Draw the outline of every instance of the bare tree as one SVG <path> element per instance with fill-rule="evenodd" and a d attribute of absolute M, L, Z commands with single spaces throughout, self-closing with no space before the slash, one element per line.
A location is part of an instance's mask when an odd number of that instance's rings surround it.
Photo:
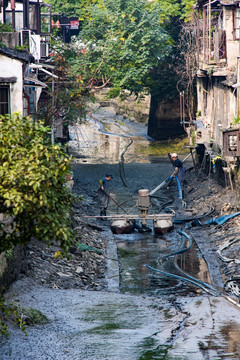
<path fill-rule="evenodd" d="M 198 68 L 198 63 L 200 43 L 200 35 L 198 18 L 196 12 L 193 13 L 192 21 L 187 23 L 183 23 L 181 29 L 178 46 L 180 53 L 180 58 L 184 60 L 180 62 L 179 61 L 176 71 L 178 73 L 179 79 L 177 86 L 179 92 L 182 99 L 182 116 L 184 121 L 185 116 L 189 119 L 190 124 L 195 117 L 196 109 L 196 76 Z"/>

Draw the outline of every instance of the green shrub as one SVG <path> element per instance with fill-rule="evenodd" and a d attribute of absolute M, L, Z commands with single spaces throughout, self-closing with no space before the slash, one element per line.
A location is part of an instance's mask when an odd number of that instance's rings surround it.
<path fill-rule="evenodd" d="M 12 26 L 8 24 L 4 24 L 0 22 L 0 33 L 5 32 L 13 32 L 13 30 Z"/>
<path fill-rule="evenodd" d="M 0 297 L 0 334 L 1 334 L 6 337 L 9 337 L 7 322 L 11 321 L 15 324 L 19 326 L 19 327 L 23 332 L 26 336 L 26 332 L 25 323 L 19 315 L 17 311 L 15 306 L 12 305 L 14 304 L 6 304 L 4 297 Z"/>
<path fill-rule="evenodd" d="M 66 185 L 66 174 L 70 172 L 70 158 L 66 153 L 63 147 L 59 145 L 52 145 L 48 134 L 49 128 L 43 126 L 41 122 L 35 121 L 29 117 L 22 117 L 17 113 L 13 115 L 0 116 L 0 203 L 1 213 L 4 213 L 6 221 L 0 224 L 0 252 L 11 249 L 18 243 L 25 243 L 29 241 L 34 237 L 45 242 L 50 245 L 54 239 L 61 246 L 62 252 L 66 255 L 70 246 L 74 240 L 74 234 L 71 224 L 71 210 L 74 198 Z"/>
<path fill-rule="evenodd" d="M 30 326 L 45 324 L 49 321 L 47 317 L 38 310 L 33 308 L 28 308 L 24 307 L 20 304 L 15 301 L 10 303 L 6 303 L 5 299 L 2 297 L 0 297 L 0 334 L 6 337 L 9 337 L 9 335 L 7 323 L 11 322 L 19 327 L 22 332 L 27 336 L 26 327 L 27 325 Z"/>

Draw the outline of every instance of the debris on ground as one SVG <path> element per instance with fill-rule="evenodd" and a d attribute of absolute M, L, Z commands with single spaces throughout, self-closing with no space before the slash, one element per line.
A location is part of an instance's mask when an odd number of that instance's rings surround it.
<path fill-rule="evenodd" d="M 101 234 L 102 228 L 94 221 L 90 222 L 81 215 L 82 212 L 91 211 L 86 204 L 77 203 L 73 210 L 73 226 L 76 232 L 76 236 L 77 240 L 76 245 L 70 248 L 70 260 L 61 257 L 55 258 L 54 254 L 60 249 L 56 246 L 49 247 L 42 242 L 34 240 L 27 245 L 27 263 L 28 265 L 27 276 L 35 279 L 38 283 L 53 288 L 58 289 L 78 288 L 90 290 L 102 290 L 106 287 L 105 276 L 106 261 L 105 244 L 105 240 Z"/>

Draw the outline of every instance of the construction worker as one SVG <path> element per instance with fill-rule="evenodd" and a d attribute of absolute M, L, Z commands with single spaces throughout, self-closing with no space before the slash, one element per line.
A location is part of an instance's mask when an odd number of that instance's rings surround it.
<path fill-rule="evenodd" d="M 171 176 L 175 177 L 176 175 L 178 178 L 181 186 L 183 186 L 185 178 L 185 167 L 184 167 L 182 162 L 179 158 L 178 160 L 178 155 L 175 153 L 173 153 L 169 155 L 171 155 L 171 159 L 174 167 L 174 171 Z"/>
<path fill-rule="evenodd" d="M 110 182 L 113 178 L 113 176 L 109 174 L 106 174 L 105 178 L 99 180 L 99 184 L 100 186 L 97 193 L 98 193 L 98 197 L 100 205 L 100 216 L 106 216 L 106 212 L 109 202 L 110 186 Z"/>

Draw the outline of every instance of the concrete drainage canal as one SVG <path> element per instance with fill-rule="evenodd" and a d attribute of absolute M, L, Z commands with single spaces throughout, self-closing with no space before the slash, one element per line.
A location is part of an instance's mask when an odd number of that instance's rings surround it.
<path fill-rule="evenodd" d="M 186 359 L 221 359 L 228 358 L 228 349 L 229 343 L 220 339 L 230 319 L 226 320 L 223 308 L 225 300 L 222 294 L 223 285 L 219 268 L 211 249 L 206 249 L 206 243 L 203 232 L 199 229 L 190 228 L 189 221 L 184 222 L 178 221 L 174 225 L 174 229 L 162 235 L 155 234 L 152 220 L 147 222 L 147 226 L 150 230 L 143 233 L 138 231 L 141 226 L 140 222 L 135 230 L 128 234 L 113 234 L 109 229 L 111 223 L 108 219 L 103 221 L 108 239 L 108 283 L 110 291 L 119 291 L 123 294 L 129 294 L 143 298 L 151 298 L 155 304 L 150 305 L 158 309 L 164 316 L 160 331 L 144 338 L 138 349 L 141 355 L 129 359 L 149 360 L 158 359 L 173 359 L 177 360 Z M 170 322 L 173 327 L 163 343 L 160 339 L 167 330 Z M 202 218 L 211 216 L 211 208 L 206 207 Z M 233 359 L 238 358 L 238 350 L 229 356 Z M 131 198 L 129 208 L 132 209 L 136 196 Z M 126 201 L 124 194 L 118 193 L 119 200 Z M 168 306 L 158 303 L 167 300 Z M 230 321 L 232 330 L 237 325 Z M 222 320 L 215 320 L 219 316 L 223 316 Z M 184 338 L 185 343 L 181 344 Z"/>
<path fill-rule="evenodd" d="M 136 194 L 128 197 L 126 191 L 117 193 L 114 202 L 110 207 L 110 215 L 102 218 L 102 224 L 105 224 L 108 241 L 108 275 L 109 290 L 119 290 L 124 293 L 141 294 L 152 296 L 172 295 L 195 296 L 205 293 L 214 296 L 220 295 L 218 289 L 223 286 L 221 276 L 217 262 L 211 254 L 211 249 L 208 249 L 208 256 L 206 256 L 206 250 L 204 238 L 205 234 L 198 227 L 198 235 L 201 234 L 201 242 L 198 236 L 196 241 L 192 224 L 200 218 L 207 218 L 212 215 L 213 210 L 211 206 L 206 206 L 202 212 L 198 211 L 198 216 L 191 218 L 183 206 L 183 200 L 175 199 L 170 207 L 165 207 L 160 215 L 158 211 L 159 199 L 150 199 L 148 190 L 141 190 Z M 147 203 L 147 210 L 143 213 L 141 201 Z M 149 195 L 147 201 L 140 198 L 142 193 Z M 125 224 L 134 222 L 134 227 L 128 228 Z M 172 196 L 168 197 L 165 192 L 165 201 L 167 204 Z M 125 205 L 125 209 L 121 206 L 119 202 Z M 161 224 L 166 227 L 160 229 Z"/>
<path fill-rule="evenodd" d="M 137 359 L 142 360 L 165 359 L 179 360 L 184 359 L 238 359 L 240 347 L 235 347 L 235 351 L 229 353 L 229 340 L 223 339 L 222 335 L 228 326 L 234 331 L 238 329 L 235 333 L 236 339 L 240 339 L 239 327 L 231 320 L 227 320 L 224 306 L 228 307 L 229 305 L 223 290 L 223 283 L 219 267 L 212 249 L 206 247 L 205 233 L 200 229 L 190 228 L 193 220 L 189 217 L 189 221 L 176 221 L 174 229 L 161 235 L 155 234 L 152 220 L 147 222 L 147 227 L 151 230 L 142 233 L 138 231 L 141 226 L 140 222 L 135 230 L 128 234 L 112 234 L 108 229 L 108 259 L 109 271 L 108 275 L 109 289 L 113 291 L 119 291 L 124 294 L 131 294 L 137 296 L 149 297 L 156 302 L 155 306 L 163 312 L 165 319 L 162 325 L 170 319 L 174 326 L 164 342 L 159 341 L 164 330 L 146 337 L 141 344 L 141 354 Z M 206 207 L 201 218 L 210 218 L 212 211 L 211 207 Z M 157 305 L 159 299 L 167 299 L 170 307 L 161 306 Z M 184 211 L 179 211 L 183 218 Z M 224 316 L 221 320 L 217 316 Z M 106 220 L 109 226 L 111 221 Z M 176 311 L 175 316 L 171 312 Z M 204 318 L 209 315 L 209 319 Z M 202 326 L 205 330 L 200 330 Z M 184 340 L 185 344 L 180 343 Z M 121 200 L 121 194 L 118 195 Z"/>
<path fill-rule="evenodd" d="M 218 262 L 207 238 L 208 232 L 197 225 L 212 217 L 212 202 L 205 201 L 204 197 L 210 190 L 208 181 L 204 183 L 197 194 L 193 194 L 196 189 L 194 170 L 189 175 L 188 189 L 190 199 L 194 204 L 194 209 L 179 200 L 179 193 L 176 184 L 169 184 L 151 198 L 149 214 L 157 214 L 161 213 L 174 214 L 174 218 L 180 220 L 174 224 L 174 229 L 161 235 L 155 233 L 152 219 L 147 219 L 145 224 L 151 231 L 142 232 L 138 231 L 143 225 L 136 217 L 136 229 L 128 234 L 113 234 L 110 229 L 114 216 L 127 219 L 127 214 L 139 214 L 137 207 L 139 189 L 152 190 L 172 173 L 172 165 L 167 158 L 146 158 L 136 153 L 137 145 L 147 140 L 137 138 L 125 154 L 124 182 L 121 175 L 123 170 L 119 164 L 111 160 L 107 163 L 110 147 L 112 160 L 115 146 L 118 152 L 117 160 L 129 143 L 127 139 L 111 138 L 107 135 L 101 141 L 95 158 L 86 152 L 83 157 L 76 160 L 74 167 L 76 179 L 83 188 L 92 189 L 92 203 L 95 214 L 99 213 L 94 192 L 98 179 L 110 172 L 113 176 L 111 195 L 116 201 L 111 201 L 107 213 L 111 216 L 99 221 L 105 232 L 108 241 L 107 252 L 108 272 L 107 277 L 111 300 L 100 307 L 93 310 L 88 320 L 97 320 L 98 327 L 89 330 L 88 335 L 99 334 L 106 340 L 105 357 L 99 355 L 88 359 L 100 359 L 153 360 L 158 359 L 175 360 L 238 359 L 240 355 L 240 327 L 238 307 L 230 303 L 223 294 L 223 281 Z M 192 167 L 191 160 L 187 167 Z"/>
<path fill-rule="evenodd" d="M 108 235 L 109 263 L 108 261 L 109 275 L 109 285 L 111 289 L 119 289 L 122 293 L 141 294 L 145 294 L 151 296 L 174 295 L 191 296 L 197 296 L 204 293 L 215 296 L 219 295 L 218 288 L 222 287 L 221 275 L 213 256 L 207 264 L 204 251 L 202 251 L 202 242 L 196 242 L 190 231 L 182 230 L 183 226 L 172 222 L 172 226 L 161 235 L 155 232 L 154 223 L 150 220 L 142 227 L 141 220 L 137 220 L 135 229 L 126 234 L 113 234 L 109 231 Z M 216 275 L 219 276 L 219 280 L 213 284 Z M 215 273 L 215 276 L 210 276 L 209 270 Z M 107 224 L 112 228 L 110 219 Z M 118 259 L 118 265 L 115 263 Z"/>
<path fill-rule="evenodd" d="M 240 359 L 240 333 L 239 306 L 230 302 L 223 290 L 223 281 L 218 262 L 215 256 L 216 249 L 212 249 L 209 232 L 198 224 L 212 217 L 211 203 L 205 202 L 204 195 L 209 189 L 209 183 L 205 182 L 195 198 L 194 208 L 186 207 L 178 198 L 177 184 L 167 186 L 151 198 L 149 214 L 174 214 L 175 222 L 172 229 L 162 234 L 155 234 L 153 217 L 146 219 L 146 228 L 151 231 L 140 232 L 142 225 L 139 218 L 136 218 L 136 227 L 130 234 L 113 234 L 110 229 L 111 219 L 91 219 L 101 231 L 107 242 L 106 254 L 107 262 L 107 291 L 89 291 L 78 289 L 56 289 L 37 284 L 26 277 L 14 283 L 7 295 L 9 299 L 15 299 L 25 306 L 39 309 L 49 320 L 47 324 L 27 328 L 28 338 L 15 328 L 11 328 L 10 340 L 1 342 L 0 360 L 174 360 L 219 360 Z M 81 190 L 86 202 L 91 206 L 92 214 L 99 214 L 96 193 L 99 179 L 109 172 L 113 175 L 111 195 L 126 212 L 121 211 L 114 201 L 110 202 L 107 213 L 113 215 L 131 214 L 140 215 L 137 206 L 139 189 L 153 189 L 172 173 L 172 165 L 168 159 L 151 159 L 138 154 L 132 149 L 126 154 L 124 169 L 128 186 L 123 185 L 119 170 L 118 158 L 129 142 L 118 137 L 110 140 L 109 135 L 97 134 L 94 122 L 92 134 L 88 125 L 77 146 L 77 155 L 73 162 L 73 168 L 75 184 Z M 189 180 L 189 196 L 195 192 L 194 175 Z M 216 232 L 222 231 L 216 228 Z"/>

